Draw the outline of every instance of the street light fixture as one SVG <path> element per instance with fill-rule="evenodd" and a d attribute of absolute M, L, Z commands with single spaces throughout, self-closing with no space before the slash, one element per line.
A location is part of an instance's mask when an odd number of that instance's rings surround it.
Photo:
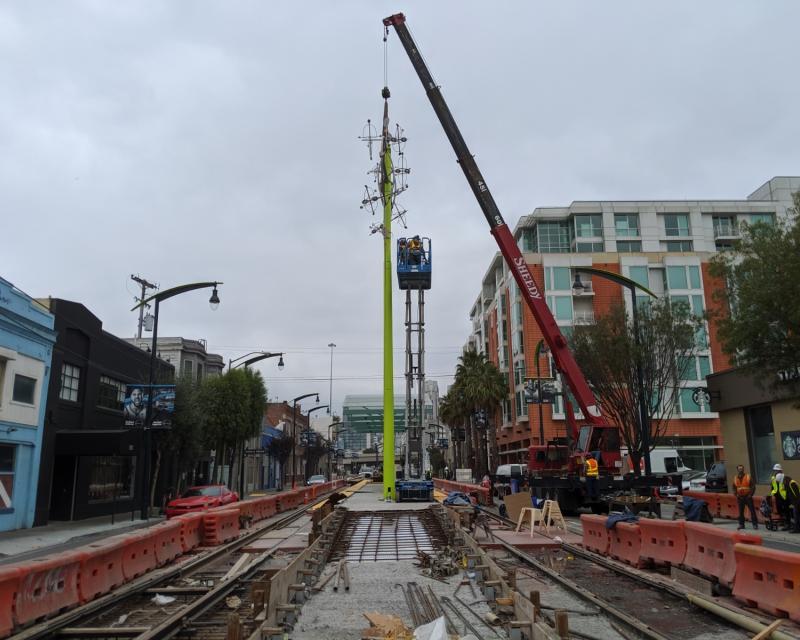
<path fill-rule="evenodd" d="M 310 462 L 310 458 L 308 454 L 308 451 L 310 447 L 310 438 L 311 432 L 310 417 L 313 412 L 324 409 L 329 408 L 329 405 L 321 405 L 312 408 L 308 410 L 307 414 L 308 422 L 306 433 L 306 468 L 305 472 L 306 482 L 310 476 L 309 470 Z"/>
<path fill-rule="evenodd" d="M 149 519 L 150 499 L 150 476 L 151 434 L 153 418 L 153 390 L 157 349 L 158 322 L 160 305 L 161 302 L 181 294 L 204 288 L 213 288 L 209 303 L 212 310 L 216 310 L 220 302 L 217 287 L 224 283 L 217 281 L 186 284 L 160 291 L 141 301 L 130 310 L 134 311 L 149 304 L 154 303 L 153 323 L 148 382 L 148 396 L 145 421 L 143 426 L 144 446 L 144 459 L 142 479 L 141 513 L 142 519 Z"/>
<path fill-rule="evenodd" d="M 291 466 L 292 476 L 292 490 L 296 487 L 296 428 L 296 405 L 298 401 L 309 397 L 316 396 L 316 402 L 319 402 L 319 394 L 315 392 L 314 393 L 310 393 L 299 396 L 293 399 L 292 428 L 292 462 Z"/>
<path fill-rule="evenodd" d="M 248 367 L 256 362 L 269 358 L 276 357 L 280 357 L 277 366 L 280 371 L 284 370 L 283 352 L 278 352 L 254 351 L 235 359 L 229 359 L 229 370 L 241 366 Z M 254 356 L 235 366 L 235 367 L 231 365 L 249 357 L 247 356 Z"/>
<path fill-rule="evenodd" d="M 639 353 L 641 349 L 640 338 L 638 327 L 638 307 L 636 297 L 636 289 L 640 290 L 652 297 L 658 297 L 651 290 L 631 279 L 616 273 L 591 267 L 576 267 L 575 272 L 575 278 L 572 288 L 578 294 L 583 293 L 584 286 L 580 278 L 580 273 L 587 273 L 616 283 L 627 289 L 631 294 L 634 341 L 637 349 L 636 364 L 636 369 L 638 392 L 640 435 L 645 466 L 645 475 L 649 477 L 652 473 L 650 455 L 650 429 L 649 414 L 645 397 L 642 365 Z"/>

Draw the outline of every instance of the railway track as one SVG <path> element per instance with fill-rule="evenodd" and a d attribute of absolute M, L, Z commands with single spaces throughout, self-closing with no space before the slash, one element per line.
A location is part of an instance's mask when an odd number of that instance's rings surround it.
<path fill-rule="evenodd" d="M 677 587 L 670 587 L 640 572 L 626 569 L 607 561 L 600 561 L 579 547 L 564 543 L 559 551 L 546 551 L 536 557 L 507 544 L 502 544 L 506 556 L 503 563 L 510 568 L 522 568 L 527 576 L 539 582 L 554 583 L 574 597 L 587 610 L 594 610 L 608 621 L 608 627 L 614 630 L 615 637 L 654 640 L 691 640 L 695 638 L 706 640 L 743 640 L 751 637 L 738 627 L 692 605 Z M 488 510 L 480 509 L 486 515 L 499 522 L 514 527 L 514 523 Z M 603 638 L 601 635 L 580 633 L 577 626 L 569 632 L 578 637 Z"/>
<path fill-rule="evenodd" d="M 329 499 L 327 495 L 307 505 L 259 523 L 244 535 L 214 549 L 154 571 L 94 601 L 23 630 L 12 636 L 10 640 L 33 640 L 57 638 L 93 638 L 153 640 L 177 637 L 209 640 L 227 638 L 228 628 L 238 618 L 245 621 L 251 618 L 251 587 L 264 573 L 273 551 L 256 554 L 246 554 L 242 550 L 249 543 L 268 532 L 286 527 L 320 504 Z M 247 638 L 247 623 L 242 628 Z M 258 621 L 252 621 L 253 629 Z"/>

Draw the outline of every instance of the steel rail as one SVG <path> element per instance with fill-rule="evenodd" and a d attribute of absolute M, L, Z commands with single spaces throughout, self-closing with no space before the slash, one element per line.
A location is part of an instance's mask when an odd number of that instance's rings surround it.
<path fill-rule="evenodd" d="M 659 633 L 650 626 L 619 609 L 609 602 L 546 566 L 527 554 L 507 543 L 501 542 L 503 547 L 512 554 L 566 588 L 601 608 L 604 613 L 633 628 L 650 640 L 670 640 L 665 636 Z"/>
<path fill-rule="evenodd" d="M 12 636 L 13 640 L 36 640 L 57 636 L 62 628 L 101 612 L 105 609 L 122 602 L 126 599 L 142 593 L 167 581 L 184 577 L 225 556 L 235 552 L 266 532 L 286 525 L 299 518 L 316 505 L 328 499 L 331 494 L 326 495 L 273 521 L 264 520 L 265 524 L 230 542 L 222 545 L 191 560 L 169 567 L 155 570 L 122 586 L 122 587 L 86 604 L 22 630 Z M 191 612 L 192 602 L 182 612 Z"/>

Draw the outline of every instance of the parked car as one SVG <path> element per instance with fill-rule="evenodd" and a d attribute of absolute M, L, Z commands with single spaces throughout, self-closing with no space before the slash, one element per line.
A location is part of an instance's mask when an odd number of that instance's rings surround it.
<path fill-rule="evenodd" d="M 719 493 L 727 493 L 728 491 L 726 467 L 724 462 L 716 462 L 710 467 L 706 476 L 705 491 Z"/>
<path fill-rule="evenodd" d="M 308 486 L 324 484 L 328 481 L 324 475 L 313 475 L 306 481 L 306 485 Z"/>
<path fill-rule="evenodd" d="M 239 500 L 239 495 L 223 485 L 207 485 L 190 487 L 178 498 L 168 502 L 165 512 L 168 519 L 183 514 L 234 503 Z"/>
<path fill-rule="evenodd" d="M 681 473 L 681 493 L 689 490 L 700 491 L 704 490 L 705 484 L 706 471 L 691 470 Z M 659 493 L 663 496 L 676 497 L 679 493 L 677 485 L 673 483 L 666 483 L 659 487 Z M 701 480 L 702 486 L 696 483 Z M 672 477 L 674 478 L 674 473 Z"/>

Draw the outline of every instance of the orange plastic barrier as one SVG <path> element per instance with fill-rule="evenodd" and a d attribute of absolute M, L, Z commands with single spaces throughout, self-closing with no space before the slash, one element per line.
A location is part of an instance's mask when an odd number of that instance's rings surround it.
<path fill-rule="evenodd" d="M 183 553 L 181 534 L 181 522 L 172 520 L 161 523 L 150 528 L 153 535 L 153 542 L 155 549 L 156 562 L 158 566 L 164 565 L 178 557 Z"/>
<path fill-rule="evenodd" d="M 24 625 L 75 606 L 79 603 L 80 597 L 78 585 L 81 562 L 84 555 L 81 551 L 69 551 L 58 554 L 27 560 L 22 568 L 24 573 L 20 582 L 15 605 L 15 620 L 20 625 Z"/>
<path fill-rule="evenodd" d="M 255 522 L 261 518 L 258 517 L 259 511 L 258 499 L 251 499 L 242 501 L 236 503 L 236 506 L 239 510 L 240 516 L 243 521 Z"/>
<path fill-rule="evenodd" d="M 788 617 L 796 622 L 800 622 L 800 554 L 772 549 L 756 545 L 737 543 L 734 547 L 736 570 L 733 591 L 734 597 L 745 602 L 748 606 L 757 607 L 776 617 Z"/>
<path fill-rule="evenodd" d="M 622 522 L 618 522 L 613 529 L 609 530 L 609 555 L 616 559 L 631 565 L 635 567 L 639 567 L 641 563 L 641 531 L 638 524 Z"/>
<path fill-rule="evenodd" d="M 737 568 L 734 553 L 734 545 L 738 542 L 761 545 L 763 539 L 757 535 L 739 533 L 720 528 L 710 524 L 694 522 L 684 522 L 684 528 L 687 546 L 684 566 L 707 577 L 717 579 L 720 584 L 729 587 L 733 585 Z"/>
<path fill-rule="evenodd" d="M 205 513 L 203 519 L 203 544 L 207 546 L 213 546 L 221 544 L 238 536 L 239 530 L 239 511 L 236 509 L 226 509 L 220 510 L 214 509 Z"/>
<path fill-rule="evenodd" d="M 14 612 L 16 597 L 24 571 L 21 567 L 14 565 L 7 565 L 5 566 L 0 566 L 0 637 L 5 637 L 11 634 L 14 628 Z"/>
<path fill-rule="evenodd" d="M 180 533 L 181 545 L 184 554 L 201 545 L 202 541 L 202 525 L 204 512 L 196 512 L 177 516 L 174 520 L 178 521 L 181 525 Z"/>
<path fill-rule="evenodd" d="M 673 521 L 642 518 L 638 522 L 641 532 L 641 558 L 650 561 L 672 565 L 679 565 L 683 563 L 686 553 L 687 544 L 684 528 L 684 521 Z"/>
<path fill-rule="evenodd" d="M 738 519 L 738 502 L 735 494 L 716 494 L 718 505 L 718 514 L 720 518 L 731 519 L 735 520 Z M 745 514 L 749 519 L 749 511 L 745 508 Z"/>
<path fill-rule="evenodd" d="M 610 542 L 609 537 L 609 531 L 605 525 L 607 519 L 605 516 L 582 514 L 580 518 L 583 531 L 583 537 L 582 542 L 584 547 L 589 550 L 593 551 L 602 555 L 607 555 Z"/>
<path fill-rule="evenodd" d="M 157 564 L 153 534 L 151 527 L 114 537 L 125 539 L 125 545 L 123 553 L 123 572 L 126 582 L 155 568 Z"/>
<path fill-rule="evenodd" d="M 264 518 L 268 518 L 274 515 L 278 512 L 277 501 L 277 496 L 269 496 L 263 499 Z"/>
<path fill-rule="evenodd" d="M 707 503 L 710 514 L 715 517 L 719 517 L 720 509 L 718 494 L 714 493 L 709 493 L 697 491 L 684 491 L 683 495 L 703 501 Z"/>
<path fill-rule="evenodd" d="M 89 602 L 101 595 L 108 593 L 125 582 L 123 570 L 123 557 L 125 552 L 126 538 L 116 537 L 88 544 L 81 548 L 85 555 L 81 562 L 79 586 L 80 600 L 82 604 Z"/>

